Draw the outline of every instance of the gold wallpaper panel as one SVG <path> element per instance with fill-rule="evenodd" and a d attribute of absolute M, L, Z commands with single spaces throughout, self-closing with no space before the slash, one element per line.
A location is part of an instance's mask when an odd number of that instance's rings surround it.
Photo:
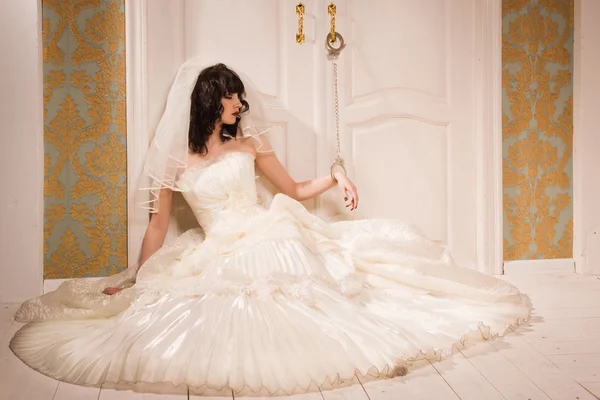
<path fill-rule="evenodd" d="M 503 73 L 503 147 L 504 250 L 504 260 L 572 258 L 573 227 L 572 190 L 573 110 L 573 0 L 503 0 L 503 39 L 502 51 Z"/>
<path fill-rule="evenodd" d="M 127 211 L 125 30 L 124 0 L 42 0 L 43 23 L 45 176 L 44 275 L 46 279 L 105 276 L 124 269 L 127 265 Z"/>

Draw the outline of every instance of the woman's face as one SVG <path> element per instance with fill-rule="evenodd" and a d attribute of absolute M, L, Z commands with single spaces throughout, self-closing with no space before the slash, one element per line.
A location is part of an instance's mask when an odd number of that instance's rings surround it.
<path fill-rule="evenodd" d="M 237 93 L 229 94 L 221 99 L 221 103 L 223 107 L 223 111 L 221 115 L 221 120 L 223 124 L 231 125 L 235 123 L 240 114 L 240 109 L 242 105 L 240 101 Z"/>

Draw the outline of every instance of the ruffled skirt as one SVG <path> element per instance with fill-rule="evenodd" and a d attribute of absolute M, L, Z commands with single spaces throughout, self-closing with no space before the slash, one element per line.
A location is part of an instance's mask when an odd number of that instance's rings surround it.
<path fill-rule="evenodd" d="M 64 283 L 59 289 L 24 303 L 16 314 L 17 320 L 29 322 L 13 338 L 9 347 L 30 367 L 59 380 L 81 385 L 125 388 L 164 392 L 184 384 L 197 392 L 207 391 L 250 395 L 289 394 L 342 386 L 354 377 L 383 378 L 406 374 L 416 359 L 439 359 L 467 340 L 491 338 L 528 319 L 531 307 L 528 298 L 514 286 L 490 276 L 456 266 L 449 254 L 415 229 L 393 220 L 364 220 L 328 224 L 306 211 L 300 203 L 278 194 L 268 210 L 252 218 L 241 220 L 238 228 L 204 237 L 200 230 L 190 230 L 152 256 L 137 273 L 134 268 L 98 281 L 74 280 Z M 107 286 L 127 287 L 111 297 L 100 293 Z"/>

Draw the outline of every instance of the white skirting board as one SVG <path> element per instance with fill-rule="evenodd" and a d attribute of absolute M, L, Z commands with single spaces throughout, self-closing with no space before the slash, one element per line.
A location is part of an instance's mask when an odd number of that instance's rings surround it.
<path fill-rule="evenodd" d="M 575 273 L 575 262 L 573 258 L 568 258 L 564 259 L 550 259 L 530 260 L 526 260 L 504 261 L 504 275 L 530 274 L 562 273 Z"/>
<path fill-rule="evenodd" d="M 63 282 L 70 280 L 71 279 L 45 279 L 44 282 L 43 288 L 45 293 L 56 290 Z M 91 280 L 96 280 L 101 278 L 90 277 L 92 278 L 84 278 L 82 279 Z"/>

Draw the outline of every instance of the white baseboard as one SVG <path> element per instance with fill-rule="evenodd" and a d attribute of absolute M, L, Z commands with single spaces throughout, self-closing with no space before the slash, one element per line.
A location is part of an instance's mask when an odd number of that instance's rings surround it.
<path fill-rule="evenodd" d="M 567 259 L 552 259 L 530 260 L 522 260 L 508 261 L 504 262 L 504 275 L 529 274 L 563 273 L 575 273 L 575 264 L 574 259 L 569 258 Z"/>
<path fill-rule="evenodd" d="M 44 293 L 48 293 L 48 292 L 56 290 L 63 282 L 70 280 L 71 279 L 45 279 L 44 282 L 43 287 Z M 93 281 L 94 280 L 101 279 L 99 278 L 92 277 L 90 278 L 82 278 L 84 279 Z"/>

